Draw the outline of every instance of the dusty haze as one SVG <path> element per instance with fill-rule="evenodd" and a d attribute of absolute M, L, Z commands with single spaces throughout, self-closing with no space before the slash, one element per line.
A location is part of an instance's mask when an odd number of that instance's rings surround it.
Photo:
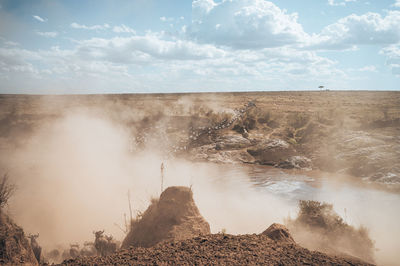
<path fill-rule="evenodd" d="M 182 97 L 176 102 L 165 104 L 149 101 L 153 111 L 150 115 L 159 119 L 147 132 L 149 137 L 140 149 L 131 143 L 142 134 L 128 125 L 133 122 L 140 123 L 148 114 L 149 106 L 127 108 L 128 103 L 106 101 L 95 108 L 49 100 L 41 101 L 36 108 L 47 110 L 58 110 L 60 104 L 66 108 L 27 131 L 20 131 L 21 137 L 14 146 L 1 155 L 2 159 L 1 166 L 6 169 L 18 188 L 7 209 L 13 218 L 29 233 L 40 233 L 39 241 L 46 249 L 94 239 L 92 231 L 101 229 L 121 240 L 125 235 L 114 223 L 124 228 L 124 214 L 129 215 L 127 194 L 129 190 L 134 213 L 145 210 L 149 204 L 151 197 L 158 197 L 160 193 L 160 164 L 166 164 L 164 187 L 175 185 L 192 186 L 195 200 L 201 213 L 210 224 L 212 232 L 226 231 L 233 234 L 259 233 L 275 222 L 282 223 L 288 215 L 293 216 L 297 213 L 297 203 L 261 188 L 254 187 L 246 171 L 235 171 L 235 178 L 230 178 L 231 171 L 229 165 L 190 161 L 171 153 L 171 145 L 176 145 L 179 141 L 163 136 L 174 123 L 169 116 L 186 114 L 191 115 L 194 111 L 193 106 L 198 105 L 216 112 L 233 113 L 233 108 L 211 104 L 211 97 L 200 102 L 190 97 Z M 339 214 L 350 224 L 356 226 L 363 225 L 367 227 L 379 250 L 376 254 L 377 264 L 393 265 L 400 260 L 398 252 L 400 231 L 400 212 L 394 211 L 400 203 L 400 194 L 356 186 L 339 181 L 329 181 L 333 174 L 321 173 L 322 185 L 312 199 L 332 203 Z M 107 112 L 112 107 L 113 111 Z"/>

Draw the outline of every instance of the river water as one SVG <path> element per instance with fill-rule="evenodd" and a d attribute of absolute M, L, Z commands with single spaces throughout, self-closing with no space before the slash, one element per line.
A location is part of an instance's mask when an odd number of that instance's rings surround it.
<path fill-rule="evenodd" d="M 316 200 L 333 204 L 335 210 L 347 223 L 357 227 L 361 225 L 366 226 L 369 230 L 371 238 L 375 241 L 377 263 L 383 265 L 396 265 L 400 260 L 398 252 L 400 248 L 400 194 L 386 191 L 373 185 L 369 185 L 352 178 L 329 173 L 308 171 L 289 171 L 266 166 L 246 165 L 218 165 L 213 177 L 216 182 L 232 188 L 237 187 L 231 184 L 239 184 L 253 194 L 239 193 L 244 201 L 248 200 L 251 204 L 269 205 L 274 204 L 276 208 L 261 207 L 257 209 L 258 213 L 265 210 L 273 215 L 277 222 L 284 222 L 284 218 L 279 219 L 279 215 L 295 217 L 297 212 L 297 205 L 299 200 Z M 253 215 L 253 213 L 239 210 L 242 205 L 238 205 L 237 212 L 243 215 Z M 264 218 L 261 214 L 255 217 Z M 239 191 L 244 192 L 243 188 Z"/>

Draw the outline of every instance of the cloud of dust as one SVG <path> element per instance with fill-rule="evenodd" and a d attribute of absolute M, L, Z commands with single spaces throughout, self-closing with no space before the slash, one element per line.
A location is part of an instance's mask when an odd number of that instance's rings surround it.
<path fill-rule="evenodd" d="M 132 152 L 130 148 L 132 138 L 136 133 L 133 128 L 127 126 L 124 120 L 140 121 L 144 116 L 143 112 L 136 116 L 128 112 L 123 112 L 123 118 L 116 118 L 88 110 L 81 109 L 77 111 L 70 111 L 50 123 L 42 125 L 25 143 L 10 153 L 5 164 L 18 188 L 10 203 L 9 213 L 27 233 L 40 233 L 39 241 L 47 250 L 58 245 L 93 240 L 92 230 L 105 229 L 107 234 L 111 234 L 120 241 L 125 235 L 114 223 L 124 227 L 124 213 L 129 214 L 127 194 L 129 189 L 134 211 L 139 210 L 144 211 L 149 204 L 151 197 L 157 197 L 160 193 L 160 166 L 163 161 L 166 167 L 165 172 L 164 188 L 174 185 L 192 186 L 196 203 L 201 213 L 210 224 L 213 234 L 224 229 L 231 234 L 259 233 L 266 229 L 272 222 L 282 222 L 288 215 L 296 213 L 297 204 L 278 195 L 252 187 L 245 171 L 233 170 L 229 167 L 206 163 L 195 163 L 167 156 L 163 150 L 152 143 L 151 148 Z M 393 265 L 400 260 L 398 249 L 400 242 L 395 236 L 400 235 L 399 221 L 400 213 L 392 211 L 400 202 L 400 196 L 379 191 L 347 188 L 326 183 L 312 199 L 332 203 L 341 217 L 345 218 L 347 223 L 358 226 L 362 224 L 370 229 L 370 235 L 379 250 L 376 254 L 377 263 L 385 265 Z M 188 103 L 184 98 L 179 104 L 184 105 Z M 164 122 L 160 126 L 167 126 Z"/>
<path fill-rule="evenodd" d="M 356 227 L 363 226 L 369 230 L 370 237 L 375 243 L 376 250 L 375 255 L 377 265 L 397 265 L 400 260 L 400 255 L 397 251 L 400 246 L 400 239 L 396 236 L 400 236 L 400 228 L 399 224 L 400 218 L 400 212 L 396 211 L 400 203 L 400 195 L 372 189 L 353 186 L 340 182 L 332 182 L 327 180 L 319 190 L 317 195 L 313 196 L 315 200 L 328 202 L 333 204 L 335 211 L 343 218 L 345 222 Z"/>
<path fill-rule="evenodd" d="M 133 153 L 129 152 L 130 131 L 126 128 L 107 119 L 80 111 L 67 114 L 54 122 L 40 128 L 27 143 L 11 154 L 9 158 L 9 172 L 18 188 L 10 203 L 10 213 L 27 233 L 40 233 L 39 241 L 45 248 L 51 248 L 57 245 L 94 240 L 92 230 L 105 229 L 107 234 L 112 234 L 121 241 L 125 234 L 114 224 L 124 227 L 124 213 L 129 214 L 127 195 L 129 189 L 134 210 L 146 210 L 151 197 L 160 195 L 160 166 L 163 161 L 166 165 L 164 186 L 181 185 L 193 187 L 195 200 L 202 214 L 209 222 L 214 233 L 224 228 L 229 233 L 259 233 L 273 222 L 280 221 L 286 215 L 289 206 L 271 195 L 256 193 L 245 181 L 247 176 L 234 180 L 229 180 L 223 172 L 223 168 L 211 164 L 193 163 L 180 159 L 166 159 L 162 151 L 148 150 Z M 214 178 L 220 176 L 219 180 Z"/>

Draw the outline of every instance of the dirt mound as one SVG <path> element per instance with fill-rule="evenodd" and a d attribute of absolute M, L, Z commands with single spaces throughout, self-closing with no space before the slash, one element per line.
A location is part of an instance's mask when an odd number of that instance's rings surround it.
<path fill-rule="evenodd" d="M 104 257 L 95 257 L 79 258 L 72 260 L 64 261 L 63 265 L 216 265 L 293 265 L 371 265 L 360 260 L 327 255 L 323 253 L 308 250 L 297 245 L 284 242 L 275 241 L 265 235 L 241 235 L 237 236 L 218 234 L 206 235 L 180 241 L 174 241 L 164 242 L 150 248 L 146 248 L 138 247 L 127 250 L 122 250 L 112 255 Z"/>
<path fill-rule="evenodd" d="M 143 214 L 142 218 L 132 223 L 131 229 L 122 244 L 122 248 L 126 248 L 132 246 L 150 247 L 164 240 L 181 240 L 201 235 L 210 233 L 210 226 L 201 215 L 193 200 L 193 194 L 190 188 L 184 187 L 168 187 L 161 195 L 159 200 L 153 202 Z"/>
<path fill-rule="evenodd" d="M 25 236 L 23 229 L 17 225 L 4 213 L 0 209 L 0 264 L 4 264 L 19 265 L 21 264 L 38 265 L 37 261 L 28 240 Z"/>
<path fill-rule="evenodd" d="M 285 226 L 280 224 L 274 223 L 263 232 L 262 235 L 265 235 L 276 241 L 280 241 L 294 244 L 295 242 L 291 235 L 290 235 L 289 231 Z"/>
<path fill-rule="evenodd" d="M 299 212 L 297 218 L 293 220 L 289 218 L 287 225 L 296 240 L 297 243 L 311 249 L 329 253 L 330 254 L 337 254 L 341 255 L 346 254 L 363 259 L 370 262 L 374 262 L 374 243 L 370 238 L 367 229 L 363 227 L 357 228 L 347 224 L 343 220 L 333 209 L 333 205 L 309 200 L 311 201 L 299 201 Z"/>

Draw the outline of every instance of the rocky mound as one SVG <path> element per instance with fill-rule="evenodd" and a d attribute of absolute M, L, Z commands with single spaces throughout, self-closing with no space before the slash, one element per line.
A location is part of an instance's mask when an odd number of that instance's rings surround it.
<path fill-rule="evenodd" d="M 295 242 L 291 235 L 290 235 L 289 231 L 285 226 L 280 224 L 274 223 L 261 234 L 264 235 L 265 235 L 274 240 L 288 243 L 292 243 L 294 244 Z"/>
<path fill-rule="evenodd" d="M 0 209 L 0 264 L 21 265 L 21 264 L 38 265 L 37 261 L 28 240 L 25 236 L 23 229 L 17 225 L 4 213 Z"/>
<path fill-rule="evenodd" d="M 247 149 L 247 152 L 256 159 L 258 163 L 265 165 L 279 166 L 278 164 L 286 160 L 290 157 L 296 155 L 296 151 L 294 149 L 290 144 L 283 140 L 279 139 L 266 139 L 259 143 L 257 146 Z"/>
<path fill-rule="evenodd" d="M 296 244 L 273 240 L 269 237 L 263 234 L 257 235 L 241 235 L 237 236 L 218 234 L 206 235 L 180 241 L 174 241 L 164 242 L 150 248 L 137 247 L 126 250 L 122 250 L 112 255 L 105 257 L 89 257 L 85 258 L 81 257 L 73 260 L 64 261 L 63 265 L 170 265 L 212 265 L 216 264 L 221 265 L 253 265 L 257 264 L 266 265 L 371 265 L 360 260 L 327 255 L 323 253 L 313 251 L 303 248 Z"/>
<path fill-rule="evenodd" d="M 130 246 L 150 247 L 162 241 L 169 240 L 181 240 L 190 238 L 204 234 L 210 234 L 210 226 L 201 215 L 193 200 L 193 194 L 190 188 L 184 187 L 168 187 L 161 195 L 159 200 L 152 203 L 144 213 L 141 219 L 133 222 L 130 231 L 122 243 L 122 248 L 127 248 Z"/>

